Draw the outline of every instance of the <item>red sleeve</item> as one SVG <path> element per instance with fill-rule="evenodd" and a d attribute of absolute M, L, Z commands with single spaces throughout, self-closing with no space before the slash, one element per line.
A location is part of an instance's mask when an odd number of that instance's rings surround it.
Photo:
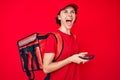
<path fill-rule="evenodd" d="M 49 35 L 49 36 L 46 41 L 45 49 L 45 53 L 55 53 L 56 51 L 56 47 L 57 43 L 56 45 L 56 39 L 54 35 Z"/>

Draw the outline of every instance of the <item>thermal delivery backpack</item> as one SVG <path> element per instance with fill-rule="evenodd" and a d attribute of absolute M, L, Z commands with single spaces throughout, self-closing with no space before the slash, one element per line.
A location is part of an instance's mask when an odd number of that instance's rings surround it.
<path fill-rule="evenodd" d="M 34 33 L 28 36 L 17 41 L 17 43 L 20 55 L 21 62 L 23 71 L 26 72 L 27 76 L 28 76 L 29 80 L 33 80 L 35 79 L 35 75 L 34 72 L 40 70 L 44 69 L 43 68 L 43 56 L 46 43 L 47 38 L 51 35 L 53 35 L 55 37 L 57 45 L 57 49 L 55 55 L 54 61 L 56 61 L 60 56 L 62 52 L 63 46 L 63 42 L 62 38 L 60 34 L 56 32 L 52 32 L 50 33 L 43 34 L 35 33 Z M 47 79 L 48 78 L 44 79 L 47 80 Z M 47 77 L 49 77 L 48 75 Z"/>

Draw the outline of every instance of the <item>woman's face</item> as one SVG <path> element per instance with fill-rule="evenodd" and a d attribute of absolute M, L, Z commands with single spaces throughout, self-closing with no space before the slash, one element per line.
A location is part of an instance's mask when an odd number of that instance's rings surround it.
<path fill-rule="evenodd" d="M 76 18 L 76 14 L 74 8 L 70 6 L 68 7 L 67 7 L 64 9 L 60 11 L 60 15 L 58 15 L 58 18 L 61 22 L 61 26 L 65 27 L 67 29 L 71 29 L 74 22 Z"/>

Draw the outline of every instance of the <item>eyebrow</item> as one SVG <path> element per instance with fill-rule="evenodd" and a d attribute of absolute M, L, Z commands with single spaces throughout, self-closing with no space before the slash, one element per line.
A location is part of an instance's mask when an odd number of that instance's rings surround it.
<path fill-rule="evenodd" d="M 71 11 L 75 11 L 75 9 L 71 9 Z M 62 9 L 65 10 L 69 10 L 67 9 Z"/>

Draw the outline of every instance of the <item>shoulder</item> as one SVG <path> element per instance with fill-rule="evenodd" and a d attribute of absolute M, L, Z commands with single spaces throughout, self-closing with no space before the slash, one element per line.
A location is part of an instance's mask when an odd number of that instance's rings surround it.
<path fill-rule="evenodd" d="M 61 34 L 57 31 L 55 32 L 50 32 L 49 34 L 49 38 L 52 38 L 57 40 L 61 38 Z"/>
<path fill-rule="evenodd" d="M 56 37 L 55 36 L 51 31 L 48 36 L 47 40 L 52 41 L 56 41 Z"/>

